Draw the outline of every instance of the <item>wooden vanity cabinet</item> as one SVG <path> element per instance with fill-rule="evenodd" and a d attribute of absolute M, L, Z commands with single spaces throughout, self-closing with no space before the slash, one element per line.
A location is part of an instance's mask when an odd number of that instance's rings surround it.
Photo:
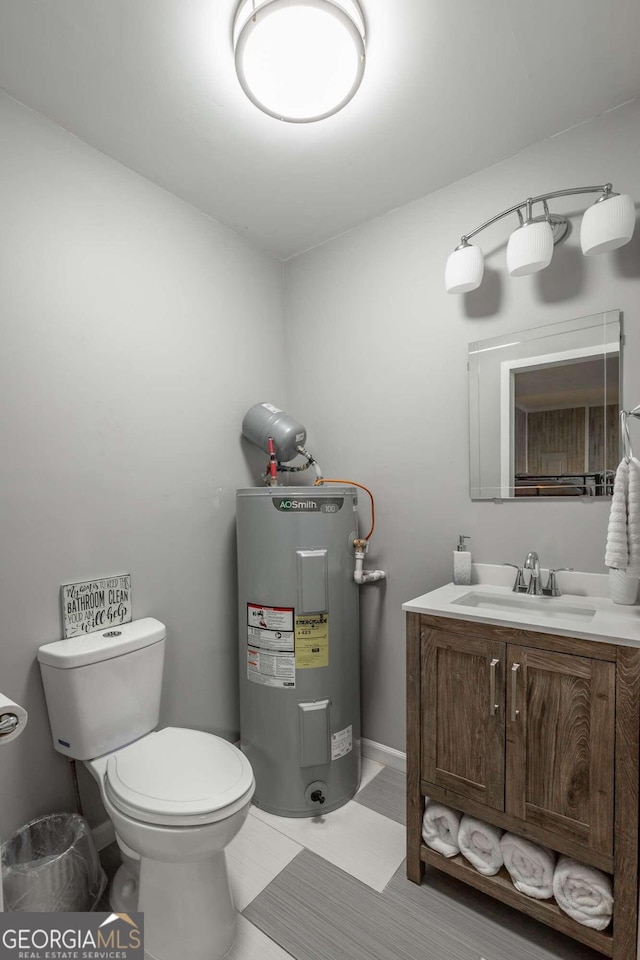
<path fill-rule="evenodd" d="M 637 948 L 638 895 L 638 814 L 640 711 L 640 650 L 625 646 L 422 614 L 408 613 L 407 777 L 408 781 L 407 872 L 410 879 L 420 884 L 427 862 L 618 960 L 635 960 Z M 572 920 L 551 901 L 536 901 L 516 892 L 504 868 L 496 877 L 483 877 L 462 856 L 446 859 L 422 844 L 421 825 L 425 795 L 610 873 L 614 879 L 614 922 L 606 932 L 594 931 Z"/>

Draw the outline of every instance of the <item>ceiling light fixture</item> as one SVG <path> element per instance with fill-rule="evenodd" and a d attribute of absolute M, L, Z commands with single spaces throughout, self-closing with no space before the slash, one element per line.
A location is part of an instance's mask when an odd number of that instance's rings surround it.
<path fill-rule="evenodd" d="M 295 123 L 303 123 L 321 120 L 338 112 L 351 100 L 361 84 L 365 66 L 365 26 L 363 13 L 358 0 L 241 0 L 235 15 L 233 30 L 236 72 L 245 94 L 263 112 L 277 119 Z"/>
<path fill-rule="evenodd" d="M 448 293 L 464 293 L 478 288 L 483 278 L 484 260 L 481 248 L 469 243 L 469 239 L 500 219 L 516 212 L 520 226 L 510 235 L 507 247 L 507 266 L 511 276 L 522 276 L 542 270 L 551 262 L 554 246 L 564 239 L 570 226 L 567 218 L 549 213 L 547 201 L 559 197 L 598 192 L 603 194 L 583 215 L 580 234 L 582 253 L 587 256 L 609 251 L 628 243 L 633 234 L 635 225 L 635 208 L 632 198 L 627 194 L 620 195 L 613 192 L 612 184 L 582 187 L 553 192 L 527 199 L 501 212 L 461 238 L 461 243 L 448 258 L 445 273 L 445 286 Z M 533 204 L 543 204 L 544 215 L 532 216 Z"/>

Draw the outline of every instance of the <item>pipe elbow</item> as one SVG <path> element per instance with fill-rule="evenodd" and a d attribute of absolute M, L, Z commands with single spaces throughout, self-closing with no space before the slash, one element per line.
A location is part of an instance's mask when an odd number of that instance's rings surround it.
<path fill-rule="evenodd" d="M 379 581 L 386 578 L 386 572 L 382 570 L 356 570 L 354 572 L 354 580 L 358 585 Z"/>

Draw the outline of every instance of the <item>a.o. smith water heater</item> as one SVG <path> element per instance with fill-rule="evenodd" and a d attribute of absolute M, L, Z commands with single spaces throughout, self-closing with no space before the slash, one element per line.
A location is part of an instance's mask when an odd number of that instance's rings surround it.
<path fill-rule="evenodd" d="M 346 802 L 357 790 L 360 774 L 360 667 L 357 583 L 354 579 L 354 540 L 358 537 L 356 488 L 348 486 L 274 486 L 244 489 L 237 492 L 237 539 L 238 549 L 241 745 L 254 770 L 257 788 L 252 802 L 268 812 L 289 817 L 303 817 L 333 810 Z"/>

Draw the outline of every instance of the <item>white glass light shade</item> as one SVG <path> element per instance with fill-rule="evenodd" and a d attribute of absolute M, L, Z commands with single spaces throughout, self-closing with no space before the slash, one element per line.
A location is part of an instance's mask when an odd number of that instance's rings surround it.
<path fill-rule="evenodd" d="M 613 250 L 627 243 L 633 235 L 635 224 L 635 210 L 632 198 L 627 193 L 608 197 L 588 207 L 583 216 L 581 225 L 580 236 L 582 251 L 584 255 L 593 255 Z"/>
<path fill-rule="evenodd" d="M 484 269 L 484 260 L 482 252 L 479 247 L 469 244 L 460 247 L 450 254 L 447 260 L 445 272 L 445 285 L 448 293 L 464 293 L 475 289 L 481 285 Z"/>
<path fill-rule="evenodd" d="M 507 249 L 507 265 L 509 273 L 513 276 L 521 276 L 530 274 L 546 268 L 551 261 L 553 253 L 553 230 L 547 221 L 525 223 L 514 231 L 509 238 Z"/>
<path fill-rule="evenodd" d="M 241 3 L 237 12 L 234 30 L 236 47 L 235 53 L 236 71 L 243 90 L 256 106 L 269 115 L 285 121 L 302 123 L 323 119 L 339 111 L 351 100 L 361 83 L 365 67 L 364 22 L 357 0 L 264 0 L 253 8 L 253 4 Z"/>

